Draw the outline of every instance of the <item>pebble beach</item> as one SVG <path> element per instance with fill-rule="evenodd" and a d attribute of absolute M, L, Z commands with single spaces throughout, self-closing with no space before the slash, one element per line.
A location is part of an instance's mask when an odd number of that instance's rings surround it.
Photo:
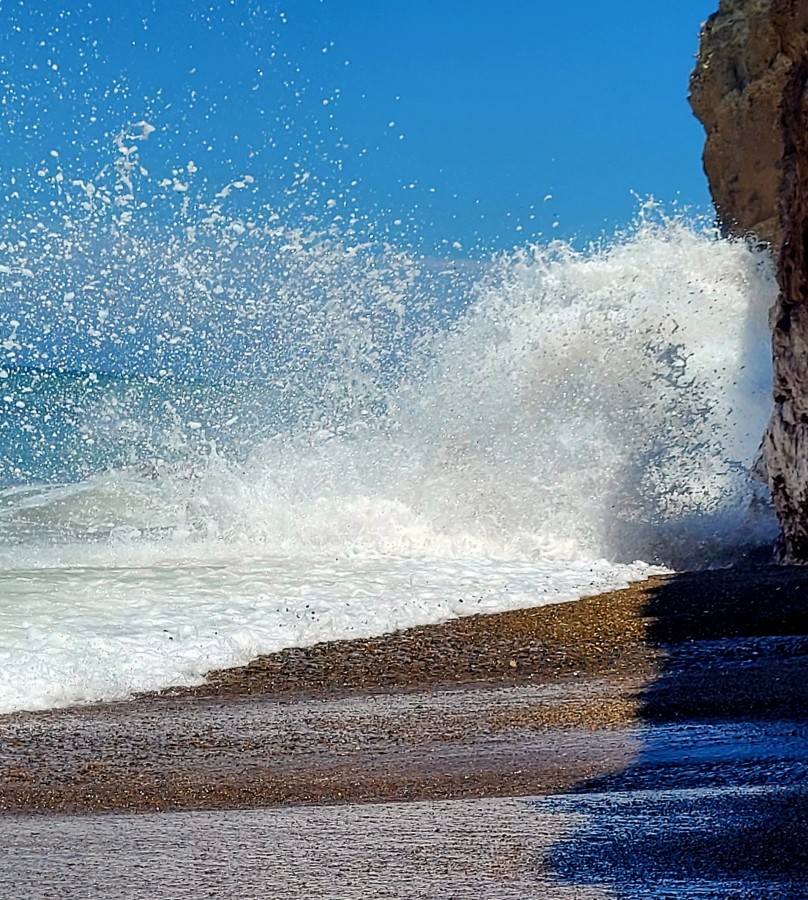
<path fill-rule="evenodd" d="M 463 819 L 473 809 L 482 833 L 504 818 L 542 815 L 541 848 L 502 851 L 512 862 L 508 875 L 499 854 L 486 870 L 493 896 L 609 896 L 615 884 L 623 896 L 664 896 L 640 891 L 637 873 L 657 866 L 661 885 L 673 870 L 690 872 L 675 896 L 697 896 L 707 882 L 729 892 L 712 896 L 750 896 L 748 884 L 768 884 L 766 897 L 798 897 L 808 890 L 804 788 L 808 757 L 808 577 L 804 570 L 762 566 L 658 577 L 620 591 L 555 606 L 464 619 L 362 641 L 335 642 L 263 657 L 244 668 L 214 672 L 202 687 L 142 696 L 131 701 L 5 716 L 0 721 L 0 803 L 14 829 L 35 827 L 57 838 L 67 827 L 97 829 L 136 814 L 139 829 L 151 822 L 157 833 L 180 820 L 187 829 L 199 819 L 175 819 L 180 814 L 219 816 L 217 828 L 250 810 L 282 829 L 284 816 L 326 816 L 336 823 L 359 817 L 370 830 L 353 832 L 364 850 L 359 880 L 373 896 L 440 896 L 471 896 L 459 875 L 457 852 L 432 848 L 448 865 L 443 881 L 374 895 L 373 853 L 382 854 L 372 809 L 394 809 L 410 839 L 426 821 Z M 12 841 L 5 844 L 4 859 L 37 897 L 44 869 L 25 866 Z M 617 857 L 608 865 L 609 836 L 625 827 L 625 804 L 630 801 L 633 819 Z M 665 828 L 650 842 L 647 827 L 636 824 L 650 811 L 665 811 Z M 215 896 L 227 896 L 234 883 L 222 872 L 207 884 Z M 395 854 L 386 863 L 393 877 L 413 862 Z M 474 849 L 478 833 L 459 857 L 486 868 Z M 359 896 L 346 889 L 320 890 L 312 896 Z M 308 896 L 289 884 L 275 896 Z M 82 875 L 84 887 L 95 884 L 92 863 Z M 699 830 L 717 846 L 705 856 Z M 721 841 L 715 835 L 716 808 L 722 817 Z M 197 896 L 187 884 L 187 891 L 157 896 Z"/>

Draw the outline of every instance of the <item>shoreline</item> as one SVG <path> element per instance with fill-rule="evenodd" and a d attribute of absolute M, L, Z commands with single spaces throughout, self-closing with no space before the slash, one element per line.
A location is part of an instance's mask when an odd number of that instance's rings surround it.
<path fill-rule="evenodd" d="M 726 729 L 740 722 L 805 721 L 808 704 L 808 570 L 768 566 L 656 577 L 621 590 L 561 604 L 466 618 L 369 639 L 336 642 L 272 654 L 241 668 L 211 673 L 205 685 L 141 696 L 132 700 L 0 716 L 0 809 L 5 812 L 76 813 L 103 811 L 236 809 L 284 805 L 519 796 L 569 791 L 631 771 L 642 757 L 650 735 L 707 723 L 723 741 L 738 741 Z"/>
<path fill-rule="evenodd" d="M 656 576 L 625 588 L 563 602 L 496 613 L 481 613 L 368 638 L 344 639 L 284 650 L 257 658 L 244 666 L 211 671 L 203 685 L 145 693 L 140 698 L 186 698 L 256 696 L 310 698 L 418 689 L 427 687 L 472 689 L 489 685 L 515 685 L 582 675 L 618 675 L 634 671 L 652 658 L 644 644 L 646 625 L 638 613 L 647 593 L 669 576 Z"/>

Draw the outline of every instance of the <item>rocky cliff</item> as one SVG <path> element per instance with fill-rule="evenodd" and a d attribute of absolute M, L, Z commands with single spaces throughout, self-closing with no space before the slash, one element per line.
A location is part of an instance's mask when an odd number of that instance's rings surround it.
<path fill-rule="evenodd" d="M 771 314 L 774 368 L 774 408 L 762 445 L 764 467 L 781 527 L 778 556 L 782 562 L 808 563 L 808 94 L 808 0 L 721 0 L 719 9 L 704 26 L 697 66 L 691 81 L 691 105 L 708 132 L 703 161 L 720 220 L 727 231 L 738 234 L 751 233 L 771 244 L 777 262 L 779 295 Z"/>
<path fill-rule="evenodd" d="M 779 242 L 779 227 L 776 206 L 782 145 L 779 123 L 779 105 L 791 60 L 783 50 L 778 18 L 775 14 L 776 0 L 722 0 L 719 11 L 710 18 L 702 30 L 699 57 L 690 83 L 690 100 L 693 110 L 705 127 L 706 137 L 703 161 L 718 215 L 727 232 L 744 234 L 753 233 L 763 240 Z"/>

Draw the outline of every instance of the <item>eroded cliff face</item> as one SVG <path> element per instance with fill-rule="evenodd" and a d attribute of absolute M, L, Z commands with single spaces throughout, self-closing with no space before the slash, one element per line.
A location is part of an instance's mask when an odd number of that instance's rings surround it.
<path fill-rule="evenodd" d="M 762 445 L 763 463 L 782 531 L 777 556 L 783 562 L 808 564 L 808 96 L 808 0 L 722 0 L 718 11 L 704 27 L 697 67 L 691 81 L 691 105 L 707 130 L 704 163 L 719 216 L 727 232 L 754 235 L 771 244 L 777 262 L 779 294 L 771 315 L 774 374 L 774 408 Z"/>
<path fill-rule="evenodd" d="M 780 177 L 779 167 L 782 156 L 782 140 L 779 118 L 780 101 L 792 60 L 784 51 L 777 6 L 786 5 L 775 0 L 722 0 L 718 11 L 708 21 L 702 30 L 698 60 L 690 82 L 690 104 L 707 131 L 703 162 L 718 215 L 725 229 L 734 234 L 754 234 L 762 240 L 779 244 L 780 234 L 776 203 Z"/>
<path fill-rule="evenodd" d="M 808 84 L 808 55 L 804 55 L 793 64 L 785 86 L 781 108 L 784 144 L 781 170 L 780 203 L 780 223 L 782 239 L 778 257 L 778 297 L 771 314 L 774 373 L 774 409 L 763 441 L 763 458 L 781 528 L 781 540 L 778 555 L 783 562 L 808 562 L 808 100 L 805 95 Z"/>

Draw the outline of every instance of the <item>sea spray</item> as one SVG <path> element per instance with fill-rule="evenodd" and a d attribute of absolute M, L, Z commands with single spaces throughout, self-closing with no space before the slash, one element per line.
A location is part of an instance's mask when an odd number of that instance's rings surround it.
<path fill-rule="evenodd" d="M 334 229 L 326 234 L 252 223 L 254 237 L 234 243 L 229 227 L 218 225 L 198 263 L 198 230 L 165 261 L 149 233 L 130 240 L 141 272 L 156 264 L 174 273 L 157 299 L 125 290 L 117 270 L 97 273 L 96 291 L 109 298 L 103 331 L 88 325 L 87 309 L 76 319 L 74 338 L 94 347 L 97 361 L 128 332 L 138 341 L 170 346 L 185 289 L 196 292 L 188 307 L 202 324 L 183 337 L 186 370 L 154 350 L 155 376 L 4 372 L 6 414 L 3 424 L 7 448 L 7 479 L 30 483 L 59 471 L 59 451 L 65 454 L 61 481 L 124 479 L 129 489 L 185 511 L 177 528 L 197 556 L 206 540 L 256 547 L 267 553 L 340 552 L 455 554 L 462 551 L 500 557 L 554 554 L 694 565 L 732 547 L 746 526 L 757 490 L 749 474 L 768 410 L 770 380 L 765 320 L 773 283 L 764 252 L 695 230 L 681 221 L 641 221 L 631 235 L 583 253 L 562 244 L 524 247 L 482 262 L 458 279 L 449 261 L 424 260 L 385 245 L 350 244 Z M 112 533 L 152 541 L 169 527 L 132 514 L 142 506 L 122 488 L 118 515 L 105 501 L 95 522 L 88 485 L 72 488 L 83 512 L 68 531 L 75 539 Z M 13 355 L 23 349 L 24 332 L 42 326 L 42 307 L 18 310 Z M 45 297 L 57 265 L 28 278 Z M 6 521 L 30 517 L 30 495 L 23 515 L 7 495 Z M 211 337 L 235 330 L 245 340 L 238 348 Z M 219 350 L 206 382 L 204 362 Z M 218 293 L 210 285 L 233 284 Z"/>
<path fill-rule="evenodd" d="M 33 708 L 199 681 L 206 671 L 291 645 L 362 635 L 468 614 L 567 600 L 648 575 L 651 563 L 690 566 L 725 562 L 768 533 L 771 518 L 750 472 L 767 412 L 770 380 L 765 318 L 774 287 L 764 253 L 672 220 L 641 221 L 631 234 L 583 253 L 564 245 L 529 246 L 477 261 L 436 260 L 334 230 L 304 231 L 258 220 L 234 242 L 227 224 L 207 233 L 204 266 L 193 266 L 200 233 L 164 239 L 181 265 L 140 293 L 108 262 L 99 267 L 70 333 L 84 349 L 82 371 L 45 370 L 48 314 L 19 285 L 35 286 L 40 301 L 56 289 L 52 276 L 70 261 L 61 234 L 50 233 L 48 265 L 5 276 L 7 359 L 3 372 L 4 490 L 0 491 L 1 709 Z M 172 371 L 141 371 L 148 355 L 134 355 L 133 373 L 105 372 L 91 361 L 125 363 L 114 342 L 128 334 L 150 348 L 169 347 L 182 294 L 170 305 L 177 283 L 192 291 L 197 322 L 184 337 L 183 357 L 158 350 L 151 361 Z M 162 263 L 150 228 L 141 234 L 133 217 L 129 239 L 141 271 Z M 103 323 L 87 328 L 97 297 L 108 298 Z M 222 349 L 218 338 L 235 328 L 241 340 Z"/>
<path fill-rule="evenodd" d="M 432 376 L 414 406 L 416 428 L 437 446 L 447 466 L 465 473 L 449 490 L 498 532 L 527 539 L 566 541 L 578 551 L 623 560 L 638 558 L 695 565 L 705 544 L 734 543 L 749 522 L 749 506 L 760 490 L 750 481 L 750 470 L 770 404 L 770 368 L 766 317 L 774 289 L 767 255 L 740 242 L 721 241 L 677 221 L 642 222 L 631 237 L 583 254 L 563 245 L 524 248 L 500 257 L 476 288 L 476 301 L 440 349 Z"/>
<path fill-rule="evenodd" d="M 631 232 L 582 252 L 557 241 L 474 258 L 436 257 L 394 243 L 370 220 L 329 199 L 329 185 L 296 164 L 292 181 L 270 203 L 251 174 L 240 174 L 212 189 L 192 161 L 149 172 L 142 157 L 156 127 L 144 118 L 113 135 L 108 158 L 92 176 L 59 163 L 43 180 L 25 215 L 4 221 L 0 243 L 0 334 L 3 350 L 0 478 L 6 547 L 47 539 L 78 545 L 114 538 L 116 559 L 130 546 L 137 559 L 161 558 L 165 542 L 197 559 L 219 544 L 265 554 L 349 553 L 594 558 L 691 566 L 725 560 L 769 531 L 764 496 L 749 474 L 769 407 L 770 371 L 766 317 L 774 287 L 766 252 L 663 215 L 645 203 Z"/>

